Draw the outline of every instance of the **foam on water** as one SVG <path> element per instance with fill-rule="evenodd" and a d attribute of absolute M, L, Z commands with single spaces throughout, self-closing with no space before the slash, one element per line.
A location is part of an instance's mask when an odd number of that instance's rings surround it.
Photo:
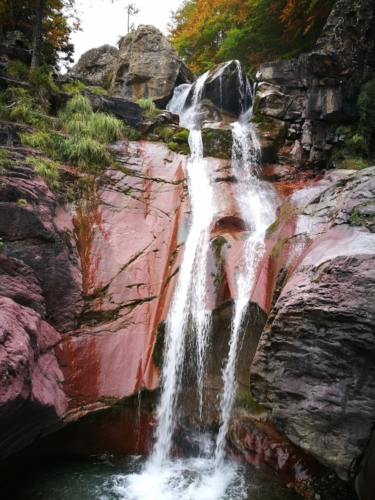
<path fill-rule="evenodd" d="M 196 458 L 192 459 L 175 459 L 166 461 L 162 468 L 149 461 L 142 474 L 120 475 L 113 476 L 110 480 L 111 489 L 125 500 L 215 500 L 219 499 L 226 500 L 242 500 L 246 497 L 244 485 L 240 467 L 234 463 L 229 463 L 220 468 L 216 467 L 213 459 Z"/>

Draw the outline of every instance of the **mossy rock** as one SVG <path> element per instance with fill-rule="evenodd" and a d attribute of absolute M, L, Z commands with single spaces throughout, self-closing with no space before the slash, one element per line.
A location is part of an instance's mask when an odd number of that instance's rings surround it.
<path fill-rule="evenodd" d="M 206 128 L 202 130 L 203 152 L 204 157 L 208 156 L 213 157 L 224 159 L 230 159 L 231 157 L 233 140 L 232 135 L 232 131 L 229 129 L 216 129 Z"/>

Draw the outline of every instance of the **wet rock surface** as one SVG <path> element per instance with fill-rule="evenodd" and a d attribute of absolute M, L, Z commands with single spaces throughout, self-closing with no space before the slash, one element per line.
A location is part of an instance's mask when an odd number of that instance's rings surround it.
<path fill-rule="evenodd" d="M 181 59 L 167 38 L 156 27 L 140 25 L 136 31 L 130 33 L 121 40 L 118 59 L 114 71 L 114 75 L 110 89 L 110 94 L 115 97 L 120 97 L 135 101 L 141 98 L 151 98 L 158 108 L 164 108 L 173 95 L 174 87 L 184 83 L 193 83 L 195 77 Z"/>

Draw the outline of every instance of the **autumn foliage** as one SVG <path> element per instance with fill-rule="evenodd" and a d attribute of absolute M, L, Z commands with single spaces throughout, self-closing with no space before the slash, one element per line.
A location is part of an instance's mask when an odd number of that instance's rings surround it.
<path fill-rule="evenodd" d="M 235 58 L 240 60 L 246 69 L 255 69 L 259 63 L 263 61 L 297 56 L 302 52 L 312 48 L 336 0 L 184 0 L 181 6 L 172 16 L 170 27 L 170 35 L 172 42 L 179 53 L 195 72 L 199 73 L 222 61 Z"/>

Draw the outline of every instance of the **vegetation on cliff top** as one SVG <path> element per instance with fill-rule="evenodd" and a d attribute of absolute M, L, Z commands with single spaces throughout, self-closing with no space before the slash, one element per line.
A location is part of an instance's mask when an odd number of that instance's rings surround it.
<path fill-rule="evenodd" d="M 172 16 L 172 22 L 170 26 L 170 37 L 175 48 L 194 72 L 203 72 L 218 63 L 231 59 L 238 59 L 247 70 L 256 68 L 259 64 L 265 61 L 298 56 L 302 52 L 311 49 L 314 45 L 336 0 L 184 0 L 181 6 Z"/>

